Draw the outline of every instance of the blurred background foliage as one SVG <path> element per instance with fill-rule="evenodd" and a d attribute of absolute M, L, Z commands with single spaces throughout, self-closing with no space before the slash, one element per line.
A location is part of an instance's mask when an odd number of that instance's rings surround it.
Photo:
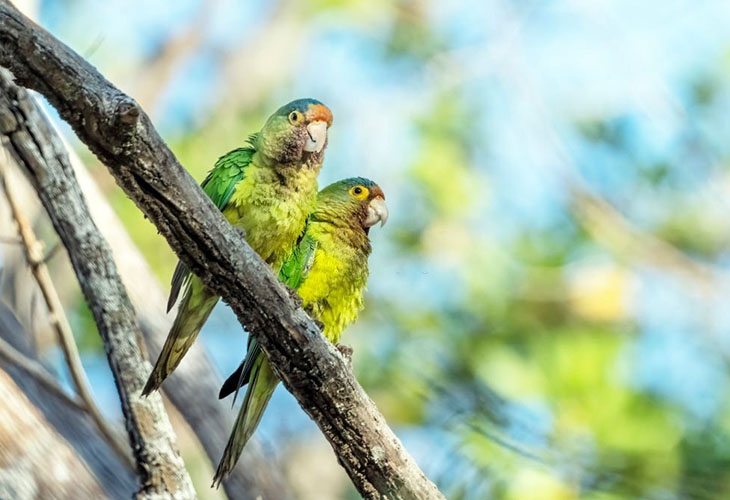
<path fill-rule="evenodd" d="M 40 0 L 40 22 L 141 102 L 192 176 L 201 181 L 218 156 L 242 144 L 273 109 L 295 97 L 311 96 L 326 102 L 336 115 L 320 185 L 351 175 L 369 176 L 384 188 L 392 214 L 390 225 L 372 232 L 374 248 L 366 310 L 343 339 L 355 348 L 354 365 L 358 378 L 430 477 L 454 500 L 722 499 L 730 496 L 729 308 L 730 92 L 730 3 L 713 1 L 577 1 L 459 0 L 249 1 L 220 0 L 144 1 Z M 358 498 L 316 429 L 284 389 L 279 389 L 258 433 L 283 466 L 299 498 Z M 163 240 L 91 156 L 80 146 L 79 150 L 161 281 L 168 281 L 176 259 Z M 244 336 L 228 309 L 221 304 L 201 335 L 223 374 L 236 367 L 244 351 Z M 72 289 L 65 296 L 75 308 L 73 319 L 97 393 L 113 413 L 115 396 L 91 319 Z M 193 469 L 202 459 L 187 458 Z"/>

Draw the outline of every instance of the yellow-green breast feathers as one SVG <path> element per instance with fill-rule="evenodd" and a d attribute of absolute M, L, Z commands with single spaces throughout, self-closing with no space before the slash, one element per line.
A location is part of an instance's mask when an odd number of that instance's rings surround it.
<path fill-rule="evenodd" d="M 238 183 L 223 212 L 231 224 L 244 230 L 249 244 L 261 257 L 277 271 L 285 259 L 291 252 L 304 227 L 306 217 L 314 208 L 317 190 L 317 169 L 299 169 L 288 173 L 286 182 L 282 183 L 280 179 L 281 172 L 260 165 L 254 162 L 246 168 L 245 176 Z"/>
<path fill-rule="evenodd" d="M 320 223 L 313 222 L 308 229 L 308 235 L 317 242 L 312 263 L 306 278 L 296 290 L 302 299 L 302 305 L 309 314 L 323 324 L 323 333 L 332 343 L 338 343 L 342 332 L 348 324 L 355 320 L 363 305 L 363 295 L 368 275 L 367 258 L 369 254 L 369 244 L 359 248 L 350 248 L 336 229 Z"/>

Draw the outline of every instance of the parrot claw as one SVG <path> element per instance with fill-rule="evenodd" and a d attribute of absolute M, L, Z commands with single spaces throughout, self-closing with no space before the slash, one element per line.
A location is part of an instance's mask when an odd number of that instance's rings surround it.
<path fill-rule="evenodd" d="M 246 232 L 244 228 L 236 226 L 234 226 L 234 227 L 239 234 L 240 234 L 243 239 L 246 239 Z"/>
<path fill-rule="evenodd" d="M 285 284 L 284 285 L 284 286 L 290 298 L 294 303 L 296 308 L 301 307 L 302 305 L 302 300 L 298 293 L 292 288 Z"/>
<path fill-rule="evenodd" d="M 336 347 L 341 354 L 342 354 L 345 359 L 348 366 L 351 367 L 352 365 L 352 361 L 353 347 L 341 344 L 337 344 Z"/>
<path fill-rule="evenodd" d="M 317 327 L 320 331 L 323 331 L 325 326 L 323 322 L 319 321 L 320 320 L 312 319 L 313 322 Z"/>

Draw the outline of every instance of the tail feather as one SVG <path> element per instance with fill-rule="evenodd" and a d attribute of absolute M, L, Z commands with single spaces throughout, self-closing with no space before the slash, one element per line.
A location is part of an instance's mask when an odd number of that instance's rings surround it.
<path fill-rule="evenodd" d="M 232 404 L 235 404 L 240 388 L 246 385 L 250 380 L 253 367 L 258 361 L 262 351 L 260 346 L 254 337 L 249 337 L 247 353 L 245 359 L 233 373 L 226 379 L 221 388 L 219 394 L 219 399 L 222 399 L 235 392 Z"/>
<path fill-rule="evenodd" d="M 165 379 L 173 372 L 192 345 L 218 300 L 217 296 L 208 291 L 197 278 L 193 278 L 193 282 L 184 295 L 177 315 L 153 369 L 142 392 L 145 396 L 158 389 Z"/>
<path fill-rule="evenodd" d="M 167 305 L 167 312 L 169 313 L 176 301 L 180 291 L 186 281 L 190 276 L 190 272 L 185 264 L 180 261 L 176 267 L 171 280 L 171 289 Z"/>
<path fill-rule="evenodd" d="M 213 480 L 213 487 L 218 487 L 224 479 L 230 474 L 241 455 L 245 446 L 255 431 L 262 417 L 264 411 L 279 381 L 262 352 L 253 367 L 250 376 L 249 384 L 231 434 Z"/>
<path fill-rule="evenodd" d="M 242 380 L 243 373 L 244 367 L 244 361 L 239 366 L 223 383 L 219 392 L 219 399 L 224 399 L 246 383 L 249 381 L 247 380 Z"/>

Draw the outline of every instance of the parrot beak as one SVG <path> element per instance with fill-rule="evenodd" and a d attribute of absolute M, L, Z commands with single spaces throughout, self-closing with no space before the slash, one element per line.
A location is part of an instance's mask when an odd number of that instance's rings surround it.
<path fill-rule="evenodd" d="M 327 130 L 328 124 L 324 121 L 318 120 L 312 122 L 307 125 L 308 138 L 304 147 L 304 151 L 309 152 L 314 152 L 319 153 L 324 147 L 327 137 Z"/>
<path fill-rule="evenodd" d="M 383 197 L 379 196 L 373 198 L 368 205 L 368 215 L 364 222 L 364 227 L 369 228 L 375 225 L 379 222 L 381 223 L 381 227 L 385 225 L 388 219 L 389 214 L 387 206 Z"/>

